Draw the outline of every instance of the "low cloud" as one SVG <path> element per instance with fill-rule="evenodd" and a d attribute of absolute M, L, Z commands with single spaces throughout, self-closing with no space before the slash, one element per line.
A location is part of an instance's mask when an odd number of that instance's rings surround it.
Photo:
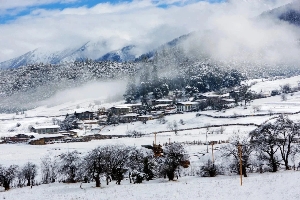
<path fill-rule="evenodd" d="M 125 92 L 126 86 L 126 82 L 124 81 L 102 81 L 100 82 L 92 82 L 82 85 L 82 86 L 64 90 L 60 91 L 59 91 L 52 97 L 51 98 L 44 101 L 38 103 L 38 104 L 43 105 L 53 106 L 62 104 L 67 102 L 71 102 L 91 99 L 94 100 L 101 100 L 101 102 L 108 102 L 111 100 L 115 101 L 119 101 L 123 99 L 123 95 Z"/>
<path fill-rule="evenodd" d="M 152 49 L 181 35 L 194 31 L 203 31 L 218 30 L 227 32 L 212 33 L 217 37 L 220 37 L 225 47 L 227 42 L 221 38 L 234 36 L 234 34 L 230 36 L 230 28 L 225 28 L 228 26 L 236 30 L 244 27 L 239 25 L 250 18 L 254 18 L 262 12 L 287 3 L 286 0 L 253 0 L 249 1 L 233 0 L 221 3 L 210 3 L 206 1 L 175 1 L 171 0 L 159 1 L 153 1 L 149 0 L 141 1 L 136 0 L 131 2 L 125 2 L 114 4 L 102 3 L 90 8 L 84 6 L 76 8 L 67 8 L 63 10 L 57 10 L 35 9 L 28 15 L 20 17 L 16 20 L 9 23 L 0 25 L 0 39 L 1 43 L 0 56 L 0 61 L 4 61 L 20 55 L 36 48 L 43 48 L 49 51 L 61 50 L 67 47 L 74 47 L 89 41 L 96 41 L 100 43 L 106 44 L 99 54 L 120 48 L 127 45 L 133 44 L 139 46 L 138 52 L 142 53 Z M 229 22 L 234 18 L 240 18 L 240 22 L 233 23 Z M 36 0 L 27 1 L 33 4 L 37 2 Z M 44 1 L 44 3 L 49 2 L 55 2 L 55 0 Z M 219 51 L 226 51 L 223 46 Z M 213 45 L 220 44 L 214 41 Z M 8 8 L 8 0 L 6 4 Z"/>
<path fill-rule="evenodd" d="M 280 21 L 273 18 L 258 15 L 252 10 L 257 4 L 250 4 L 254 7 L 248 7 L 236 1 L 232 1 L 232 4 L 223 4 L 223 8 L 219 5 L 215 8 L 220 10 L 211 15 L 207 22 L 210 27 L 209 29 L 198 31 L 183 44 L 186 53 L 198 57 L 207 58 L 215 62 L 223 64 L 226 66 L 240 67 L 261 66 L 290 65 L 297 65 L 300 61 L 300 45 L 299 47 L 300 32 L 299 28 L 286 22 Z M 266 8 L 270 5 L 262 3 Z M 243 13 L 249 13 L 244 16 Z"/>

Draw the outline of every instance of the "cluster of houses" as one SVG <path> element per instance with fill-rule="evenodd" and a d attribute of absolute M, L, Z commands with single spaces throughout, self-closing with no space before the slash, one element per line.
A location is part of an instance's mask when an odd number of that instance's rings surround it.
<path fill-rule="evenodd" d="M 210 94 L 204 95 L 203 94 L 198 96 L 195 100 L 178 102 L 174 101 L 174 99 L 161 99 L 148 101 L 146 106 L 152 109 L 145 111 L 145 103 L 127 104 L 117 105 L 107 109 L 100 109 L 96 112 L 83 110 L 80 112 L 78 111 L 74 113 L 78 127 L 82 130 L 92 129 L 93 125 L 97 126 L 102 125 L 104 126 L 109 125 L 109 118 L 114 118 L 115 123 L 127 123 L 139 121 L 145 123 L 149 120 L 157 119 L 165 115 L 196 111 L 200 110 L 206 102 L 217 101 L 227 105 L 234 103 L 234 100 L 229 98 L 229 95 L 222 95 L 224 96 Z M 13 137 L 8 137 L 4 138 L 4 142 L 9 143 L 26 142 L 33 145 L 41 145 L 56 142 L 82 142 L 89 141 L 93 139 L 107 139 L 121 136 L 107 135 L 101 135 L 99 134 L 101 130 L 94 129 L 96 132 L 89 131 L 93 134 L 84 134 L 84 136 L 78 137 L 77 130 L 68 130 L 62 131 L 60 125 L 49 125 L 47 126 L 35 126 L 30 128 L 30 131 L 36 134 L 29 135 L 23 134 L 19 134 Z"/>
<path fill-rule="evenodd" d="M 229 94 L 226 95 L 202 94 L 192 100 L 180 101 L 176 101 L 173 99 L 160 99 L 147 101 L 147 103 L 125 104 L 120 105 L 116 105 L 106 110 L 105 109 L 101 110 L 97 113 L 96 117 L 99 121 L 99 124 L 106 125 L 108 121 L 108 116 L 114 117 L 116 123 L 128 123 L 136 121 L 141 121 L 145 123 L 149 120 L 160 118 L 161 116 L 186 112 L 198 111 L 208 106 L 213 102 L 217 102 L 225 106 L 233 106 L 235 101 L 231 99 Z M 146 112 L 145 107 L 148 107 Z"/>

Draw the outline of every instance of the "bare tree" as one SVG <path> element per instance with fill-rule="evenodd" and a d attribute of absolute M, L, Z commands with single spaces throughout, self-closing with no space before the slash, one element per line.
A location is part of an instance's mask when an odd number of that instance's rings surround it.
<path fill-rule="evenodd" d="M 287 95 L 284 93 L 281 94 L 281 99 L 282 101 L 286 101 L 287 99 Z"/>
<path fill-rule="evenodd" d="M 75 151 L 64 153 L 61 154 L 60 157 L 58 164 L 58 174 L 62 176 L 63 181 L 69 182 L 70 183 L 74 183 L 80 180 L 80 167 L 81 161 L 80 154 L 79 152 L 75 150 Z"/>
<path fill-rule="evenodd" d="M 219 134 L 223 134 L 225 132 L 226 128 L 223 126 L 220 127 L 220 128 L 216 130 L 216 133 Z"/>
<path fill-rule="evenodd" d="M 178 125 L 176 121 L 174 119 L 173 123 L 168 123 L 168 128 L 169 130 L 174 131 L 175 135 L 179 134 L 178 133 Z"/>
<path fill-rule="evenodd" d="M 132 146 L 130 153 L 130 155 L 127 162 L 127 168 L 131 171 L 129 172 L 130 178 L 129 176 L 130 182 L 131 183 L 142 183 L 142 182 L 144 179 L 149 180 L 153 178 L 153 172 L 151 175 L 151 169 L 149 169 L 150 163 L 148 157 L 149 153 L 148 155 L 144 150 L 133 147 Z M 152 151 L 151 154 L 152 156 Z"/>
<path fill-rule="evenodd" d="M 142 136 L 142 132 L 141 132 L 134 130 L 128 130 L 126 133 L 127 136 L 137 138 Z"/>
<path fill-rule="evenodd" d="M 251 155 L 253 151 L 253 148 L 249 141 L 249 137 L 242 137 L 239 135 L 234 135 L 229 139 L 230 143 L 230 144 L 225 145 L 220 148 L 220 152 L 222 152 L 222 156 L 226 158 L 233 158 L 233 164 L 235 169 L 238 174 L 240 173 L 240 153 L 238 149 L 239 145 L 241 148 L 242 154 L 241 158 L 242 162 L 242 173 L 246 178 L 247 176 L 247 171 L 246 169 L 251 165 L 250 158 Z"/>
<path fill-rule="evenodd" d="M 250 102 L 252 100 L 253 96 L 252 92 L 250 90 L 250 86 L 246 85 L 242 85 L 239 89 L 239 96 L 242 101 L 244 101 L 244 106 L 246 107 L 247 102 Z"/>
<path fill-rule="evenodd" d="M 109 146 L 106 146 L 105 150 L 106 150 L 108 156 L 106 156 L 106 163 L 107 167 L 106 170 L 106 174 L 111 176 L 112 180 L 116 180 L 116 183 L 120 185 L 120 184 L 123 179 L 124 174 L 126 171 L 126 169 L 125 169 L 129 159 L 132 148 L 124 145 L 113 145 Z"/>
<path fill-rule="evenodd" d="M 251 142 L 259 154 L 258 159 L 263 161 L 267 161 L 268 162 L 268 166 L 271 167 L 272 172 L 274 172 L 278 171 L 278 167 L 280 163 L 277 154 L 278 148 L 279 150 L 278 141 L 278 133 L 276 128 L 273 124 L 269 123 L 263 125 L 251 132 L 250 131 Z"/>
<path fill-rule="evenodd" d="M 5 167 L 1 165 L 0 166 L 0 185 L 4 185 L 3 186 L 5 190 L 9 190 L 12 182 L 16 177 L 18 173 L 18 168 L 20 168 L 16 165 L 10 165 L 9 167 Z"/>
<path fill-rule="evenodd" d="M 173 143 L 169 145 L 164 149 L 164 158 L 161 159 L 161 167 L 160 171 L 162 175 L 167 176 L 169 180 L 173 180 L 174 179 L 176 170 L 179 170 L 180 166 L 182 166 L 183 162 L 184 162 L 188 161 L 189 157 L 187 153 L 182 144 L 178 143 Z"/>
<path fill-rule="evenodd" d="M 106 164 L 104 160 L 104 155 L 105 153 L 103 149 L 104 148 L 98 147 L 91 151 L 85 156 L 84 160 L 85 176 L 92 179 L 96 182 L 96 187 L 100 187 L 101 185 L 100 178 L 101 176 L 105 171 Z"/>
<path fill-rule="evenodd" d="M 299 124 L 296 123 L 291 120 L 286 116 L 282 115 L 281 114 L 277 120 L 276 119 L 275 125 L 278 132 L 278 144 L 282 159 L 284 162 L 286 169 L 286 170 L 290 169 L 289 162 L 289 157 L 292 152 L 292 144 L 296 135 L 299 135 Z"/>
<path fill-rule="evenodd" d="M 296 135 L 299 135 L 299 124 L 294 122 L 284 115 L 279 115 L 273 123 L 264 124 L 261 127 L 250 133 L 250 135 L 252 138 L 253 142 L 259 150 L 267 154 L 265 158 L 269 159 L 269 164 L 272 166 L 273 172 L 277 172 L 278 160 L 276 153 L 278 150 L 284 163 L 286 170 L 290 169 L 289 162 L 289 158 L 292 152 L 292 148 L 294 139 Z"/>
<path fill-rule="evenodd" d="M 158 122 L 161 124 L 165 124 L 167 121 L 165 117 L 166 116 L 162 116 L 158 118 Z"/>
<path fill-rule="evenodd" d="M 272 113 L 274 113 L 272 109 L 269 109 L 268 112 L 270 116 L 274 114 Z"/>
<path fill-rule="evenodd" d="M 287 93 L 291 92 L 291 85 L 287 83 L 287 84 L 280 86 L 281 88 L 282 93 Z"/>
<path fill-rule="evenodd" d="M 255 114 L 255 112 L 259 112 L 261 109 L 261 105 L 253 105 L 252 107 L 254 112 Z"/>
<path fill-rule="evenodd" d="M 96 187 L 101 187 L 100 178 L 102 176 L 106 176 L 107 186 L 111 180 L 116 180 L 116 184 L 120 184 L 122 180 L 128 164 L 129 159 L 131 155 L 132 147 L 128 147 L 123 145 L 108 145 L 106 146 L 98 147 L 89 152 L 85 159 L 85 174 L 96 182 Z"/>
<path fill-rule="evenodd" d="M 34 185 L 34 181 L 37 174 L 37 165 L 33 163 L 29 162 L 27 162 L 23 167 L 20 172 L 21 173 L 21 177 L 27 181 L 27 186 Z"/>
<path fill-rule="evenodd" d="M 58 168 L 58 164 L 56 159 L 52 156 L 48 154 L 42 158 L 41 159 L 41 167 L 42 183 L 46 184 L 55 182 L 57 178 Z"/>

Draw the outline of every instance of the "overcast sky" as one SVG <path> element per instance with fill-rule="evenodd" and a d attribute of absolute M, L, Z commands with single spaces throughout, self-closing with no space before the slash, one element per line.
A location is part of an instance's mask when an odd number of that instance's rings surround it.
<path fill-rule="evenodd" d="M 262 12 L 290 2 L 289 0 L 232 0 L 228 1 L 216 0 L 198 1 L 200 0 L 144 0 L 122 1 L 82 0 L 0 0 L 0 62 L 19 56 L 31 50 L 38 48 L 42 48 L 52 51 L 80 45 L 89 41 L 98 42 L 105 42 L 110 45 L 108 50 L 121 48 L 122 46 L 133 44 L 140 45 L 149 50 L 156 47 L 181 35 L 197 30 L 208 30 L 213 29 L 215 24 L 222 25 L 222 20 L 218 23 L 212 23 L 218 19 L 222 19 L 230 13 L 231 16 L 240 16 L 244 18 L 252 18 L 258 15 Z"/>

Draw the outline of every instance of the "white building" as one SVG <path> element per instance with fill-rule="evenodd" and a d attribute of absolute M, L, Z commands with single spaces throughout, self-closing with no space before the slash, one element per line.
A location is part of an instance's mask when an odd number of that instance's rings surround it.
<path fill-rule="evenodd" d="M 198 110 L 199 106 L 199 103 L 197 102 L 179 102 L 175 105 L 177 106 L 177 111 L 185 112 L 188 111 Z"/>
<path fill-rule="evenodd" d="M 42 126 L 32 127 L 32 131 L 39 134 L 58 134 L 59 132 L 60 126 L 56 125 L 49 125 L 47 126 Z"/>

